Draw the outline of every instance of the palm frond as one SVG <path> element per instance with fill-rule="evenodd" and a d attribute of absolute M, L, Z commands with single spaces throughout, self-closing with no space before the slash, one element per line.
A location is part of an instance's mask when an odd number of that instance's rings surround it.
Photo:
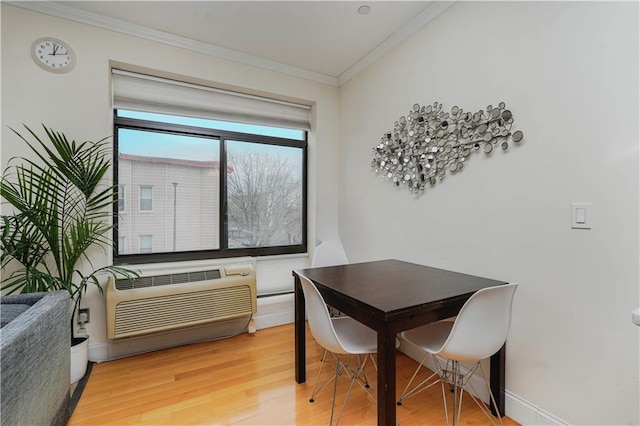
<path fill-rule="evenodd" d="M 95 285 L 102 294 L 102 287 L 98 277 L 103 274 L 130 277 L 139 275 L 135 272 L 123 267 L 110 266 L 99 268 L 84 276 L 79 266 L 93 266 L 87 252 L 94 247 L 111 248 L 113 244 L 108 233 L 113 227 L 109 220 L 111 213 L 110 206 L 116 202 L 115 185 L 105 185 L 104 181 L 111 166 L 110 147 L 105 138 L 96 142 L 86 141 L 79 143 L 43 125 L 46 138 L 42 138 L 25 124 L 26 136 L 15 130 L 11 129 L 31 150 L 35 156 L 31 159 L 19 157 L 10 159 L 0 182 L 0 195 L 13 209 L 13 214 L 0 216 L 0 264 L 4 269 L 13 263 L 12 272 L 3 276 L 0 288 L 8 292 L 26 292 L 60 290 L 68 290 L 76 311 L 88 285 Z"/>

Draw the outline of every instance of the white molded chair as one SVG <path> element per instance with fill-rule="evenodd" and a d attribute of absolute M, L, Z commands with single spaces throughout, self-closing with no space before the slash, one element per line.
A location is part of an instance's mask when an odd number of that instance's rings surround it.
<path fill-rule="evenodd" d="M 338 423 L 342 415 L 354 384 L 358 382 L 373 399 L 373 395 L 368 390 L 369 385 L 363 372 L 368 358 L 374 359 L 372 355 L 377 352 L 377 336 L 375 331 L 347 316 L 331 317 L 322 296 L 314 284 L 306 277 L 300 275 L 301 284 L 305 299 L 309 326 L 312 334 L 315 339 L 325 350 L 322 358 L 322 362 L 311 397 L 309 402 L 314 402 L 314 397 L 333 380 L 334 382 L 331 415 L 329 425 L 333 423 L 334 410 L 338 377 L 346 373 L 351 380 L 349 388 L 336 422 Z M 328 351 L 336 355 L 335 374 L 322 386 L 318 387 L 320 376 Z M 358 362 L 355 369 L 350 367 L 347 361 L 343 361 L 342 355 L 356 355 Z"/>
<path fill-rule="evenodd" d="M 339 238 L 322 241 L 314 250 L 313 257 L 312 259 L 311 267 L 320 267 L 341 265 L 348 264 L 349 262 L 341 242 Z M 329 305 L 328 309 L 332 317 L 336 317 L 343 315 L 339 311 Z"/>
<path fill-rule="evenodd" d="M 467 388 L 477 394 L 470 380 L 474 373 L 479 370 L 489 393 L 491 402 L 498 413 L 497 405 L 485 373 L 480 361 L 490 357 L 500 350 L 506 341 L 510 325 L 513 298 L 518 285 L 517 283 L 486 288 L 478 291 L 467 300 L 454 321 L 440 321 L 403 332 L 400 336 L 426 353 L 399 400 L 397 405 L 401 405 L 406 399 L 436 384 L 441 383 L 446 421 L 449 425 L 449 419 L 445 388 L 445 382 L 451 385 L 454 399 L 453 408 L 453 423 L 457 426 L 459 422 L 463 391 Z M 410 386 L 429 355 L 433 358 L 437 371 L 410 390 Z M 485 405 L 475 397 L 473 393 L 468 392 L 473 399 L 495 424 L 493 416 Z M 460 362 L 474 362 L 473 366 L 464 375 L 460 370 Z M 443 369 L 439 358 L 443 358 L 446 364 Z M 499 416 L 499 424 L 503 424 Z M 437 375 L 436 381 L 431 380 Z"/>
<path fill-rule="evenodd" d="M 321 242 L 314 250 L 311 267 L 318 267 L 348 264 L 349 262 L 343 247 L 339 239 L 332 239 Z"/>

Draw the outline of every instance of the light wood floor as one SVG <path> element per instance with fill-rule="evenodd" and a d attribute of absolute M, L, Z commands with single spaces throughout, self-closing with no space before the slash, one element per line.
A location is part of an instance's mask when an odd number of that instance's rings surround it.
<path fill-rule="evenodd" d="M 314 404 L 308 401 L 320 363 L 321 350 L 307 331 L 307 383 L 297 384 L 294 378 L 294 341 L 293 324 L 256 331 L 254 335 L 245 334 L 231 338 L 163 350 L 94 365 L 88 382 L 68 425 L 104 425 L 108 424 L 185 425 L 201 424 L 220 425 L 319 425 L 328 423 L 330 412 L 331 389 L 327 388 L 317 396 Z M 445 423 L 439 385 L 406 401 L 396 410 L 400 425 L 436 425 Z M 361 388 L 355 386 L 340 424 L 345 425 L 375 425 L 377 418 L 376 405 Z M 463 407 L 461 425 L 492 424 L 468 396 Z M 397 360 L 397 386 L 400 393 L 418 364 L 398 351 Z M 349 383 L 341 379 L 338 392 L 340 404 Z M 371 365 L 368 375 L 375 390 L 375 371 Z M 504 425 L 517 425 L 511 419 L 503 418 Z M 330 374 L 330 368 L 325 368 L 324 373 Z"/>

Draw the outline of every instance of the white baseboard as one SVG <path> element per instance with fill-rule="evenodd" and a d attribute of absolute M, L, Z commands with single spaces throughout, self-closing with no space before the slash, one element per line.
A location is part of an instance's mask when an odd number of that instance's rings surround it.
<path fill-rule="evenodd" d="M 540 426 L 566 426 L 568 423 L 551 414 L 507 390 L 505 392 L 505 409 L 507 416 L 525 426 L 531 425 Z"/>
<path fill-rule="evenodd" d="M 256 328 L 259 330 L 265 328 L 273 327 L 281 325 L 293 323 L 294 321 L 294 294 L 288 294 L 258 298 L 258 307 L 257 312 L 253 317 L 255 321 Z"/>
<path fill-rule="evenodd" d="M 88 351 L 88 357 L 89 361 L 96 362 L 101 362 L 109 360 L 108 354 L 109 354 L 109 342 L 101 342 L 93 345 L 90 341 Z"/>

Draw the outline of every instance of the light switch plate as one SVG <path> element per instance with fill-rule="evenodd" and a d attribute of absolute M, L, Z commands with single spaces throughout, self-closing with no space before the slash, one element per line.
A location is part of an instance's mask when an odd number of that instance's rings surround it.
<path fill-rule="evenodd" d="M 592 220 L 591 215 L 591 203 L 571 203 L 571 228 L 576 229 L 591 229 L 591 224 Z"/>

